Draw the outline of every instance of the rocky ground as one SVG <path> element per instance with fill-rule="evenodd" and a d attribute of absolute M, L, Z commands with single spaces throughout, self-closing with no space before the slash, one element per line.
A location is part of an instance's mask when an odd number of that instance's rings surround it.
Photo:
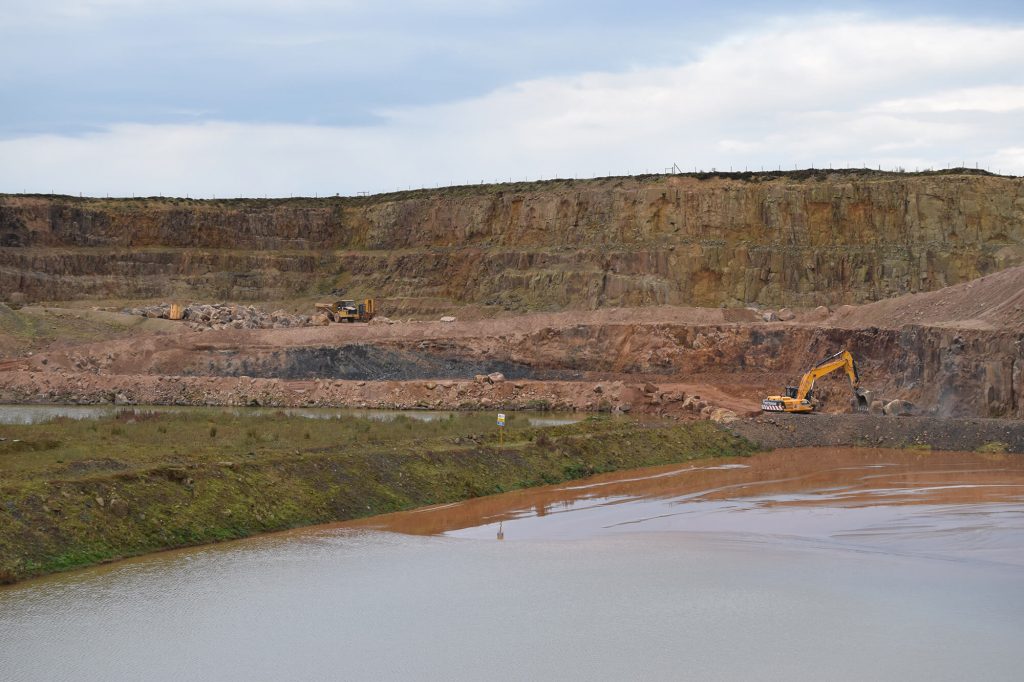
<path fill-rule="evenodd" d="M 938 418 L 921 416 L 895 417 L 864 414 L 774 414 L 739 420 L 727 426 L 732 432 L 770 448 L 821 446 L 857 446 L 965 451 L 981 451 L 993 453 L 1024 453 L 1024 422 L 1019 420 Z"/>
<path fill-rule="evenodd" d="M 180 307 L 179 317 L 172 315 L 173 303 L 163 303 L 155 305 L 125 309 L 120 311 L 127 314 L 159 319 L 177 319 L 186 323 L 192 330 L 215 329 L 275 329 L 316 325 L 321 326 L 328 324 L 327 315 L 293 315 L 284 310 L 269 312 L 256 306 L 218 303 L 210 304 L 192 304 Z"/>
<path fill-rule="evenodd" d="M 0 403 L 110 404 L 293 407 L 347 407 L 393 409 L 484 410 L 541 410 L 647 414 L 685 418 L 712 418 L 726 421 L 752 410 L 755 402 L 736 397 L 715 387 L 700 384 L 609 381 L 561 381 L 509 380 L 499 372 L 463 380 L 387 381 L 337 381 L 329 380 L 293 381 L 247 377 L 196 377 L 137 375 L 104 375 L 60 372 L 0 372 Z"/>
<path fill-rule="evenodd" d="M 247 378 L 280 387 L 285 405 L 320 400 L 326 404 L 369 403 L 454 407 L 484 400 L 547 401 L 576 409 L 645 409 L 659 413 L 680 400 L 637 398 L 645 384 L 655 385 L 657 394 L 715 396 L 716 404 L 740 413 L 757 409 L 761 398 L 796 383 L 801 374 L 820 360 L 846 347 L 857 358 L 864 386 L 882 405 L 898 398 L 912 404 L 916 414 L 964 417 L 1024 417 L 1024 315 L 1019 311 L 1024 295 L 1024 266 L 947 289 L 864 306 L 794 311 L 792 320 L 767 321 L 750 309 L 660 307 L 514 315 L 486 319 L 416 320 L 261 329 L 198 327 L 162 320 L 160 330 L 143 330 L 99 341 L 63 343 L 58 337 L 30 354 L 11 357 L 0 376 L 0 390 L 20 400 L 51 401 L 75 398 L 91 401 L 120 392 L 134 400 L 238 403 L 234 394 Z M 825 411 L 847 411 L 851 388 L 842 374 L 820 379 L 814 389 Z M 474 386 L 473 376 L 499 372 L 513 383 L 499 389 Z M 462 394 L 424 388 L 442 380 L 462 385 Z M 625 387 L 603 394 L 594 392 L 602 383 Z M 149 386 L 162 376 L 164 389 L 157 395 Z M 78 311 L 76 323 L 85 324 L 91 313 Z M 927 324 L 906 322 L 927 314 Z M 545 393 L 543 385 L 563 386 Z M 531 390 L 514 386 L 530 381 Z"/>
<path fill-rule="evenodd" d="M 782 310 L 671 307 L 621 308 L 465 319 L 457 311 L 434 320 L 379 320 L 370 324 L 313 325 L 308 317 L 268 313 L 256 306 L 189 304 L 183 321 L 161 319 L 170 306 L 116 313 L 100 310 L 13 309 L 0 306 L 0 349 L 13 348 L 0 363 L 0 402 L 26 403 L 308 406 L 475 410 L 541 409 L 643 414 L 683 419 L 708 418 L 726 422 L 758 413 L 761 398 L 796 383 L 800 375 L 822 358 L 846 347 L 858 359 L 863 387 L 870 391 L 876 408 L 893 403 L 892 413 L 932 418 L 1024 418 L 1024 266 L 953 287 L 860 306 Z M 821 413 L 844 413 L 850 411 L 850 385 L 839 372 L 814 386 Z M 886 446 L 923 423 L 899 421 L 867 422 Z M 793 431 L 792 445 L 804 444 L 807 437 Z M 815 417 L 795 429 L 826 423 Z M 968 441 L 1002 441 L 983 435 Z"/>

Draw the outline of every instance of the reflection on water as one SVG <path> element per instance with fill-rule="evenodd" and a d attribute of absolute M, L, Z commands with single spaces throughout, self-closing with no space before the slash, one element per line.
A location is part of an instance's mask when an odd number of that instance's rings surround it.
<path fill-rule="evenodd" d="M 1017 680 L 1024 657 L 1019 643 L 1024 635 L 1024 458 L 1018 456 L 846 449 L 779 451 L 744 459 L 649 469 L 350 523 L 294 531 L 218 546 L 171 552 L 0 589 L 0 678 L 23 680 L 91 679 L 220 680 L 337 679 L 497 680 L 546 679 L 654 679 Z"/>
<path fill-rule="evenodd" d="M 672 466 L 598 476 L 582 482 L 523 491 L 363 520 L 345 525 L 425 535 L 445 534 L 466 538 L 493 538 L 500 524 L 506 539 L 575 539 L 613 533 L 674 531 L 766 535 L 865 549 L 906 552 L 1012 563 L 1024 567 L 1024 456 L 861 449 L 796 449 L 779 451 L 751 458 Z"/>
<path fill-rule="evenodd" d="M 59 417 L 73 419 L 98 419 L 116 414 L 116 409 L 109 406 L 72 406 L 50 405 L 0 405 L 0 425 L 29 424 L 42 423 Z"/>

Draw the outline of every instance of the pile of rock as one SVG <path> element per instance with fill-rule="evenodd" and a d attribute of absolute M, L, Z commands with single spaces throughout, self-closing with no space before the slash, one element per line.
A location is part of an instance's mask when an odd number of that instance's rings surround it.
<path fill-rule="evenodd" d="M 268 312 L 254 306 L 217 303 L 215 304 L 192 304 L 185 307 L 183 311 L 182 320 L 192 328 L 197 330 L 208 329 L 271 329 L 308 326 L 313 323 L 311 317 L 306 315 L 292 315 L 283 310 Z M 170 319 L 171 304 L 165 303 L 141 308 L 124 309 L 126 313 L 145 317 Z"/>
<path fill-rule="evenodd" d="M 898 399 L 893 400 L 872 400 L 869 407 L 871 414 L 883 414 L 887 416 L 914 416 L 917 412 L 916 406 L 909 401 Z"/>

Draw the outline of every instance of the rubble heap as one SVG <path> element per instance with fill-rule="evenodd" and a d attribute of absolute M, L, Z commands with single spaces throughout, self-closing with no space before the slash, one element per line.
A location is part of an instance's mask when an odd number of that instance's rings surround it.
<path fill-rule="evenodd" d="M 269 312 L 251 305 L 215 303 L 216 304 L 190 304 L 183 309 L 182 321 L 195 330 L 210 329 L 270 329 L 309 326 L 315 322 L 309 315 L 293 315 L 283 310 Z M 122 310 L 126 313 L 152 318 L 170 319 L 171 304 L 164 303 L 156 305 Z"/>

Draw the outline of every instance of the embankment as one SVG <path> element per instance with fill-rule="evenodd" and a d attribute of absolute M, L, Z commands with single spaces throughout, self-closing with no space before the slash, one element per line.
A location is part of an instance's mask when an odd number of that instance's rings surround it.
<path fill-rule="evenodd" d="M 918 416 L 912 417 L 893 417 L 865 414 L 766 414 L 761 417 L 736 421 L 728 426 L 730 431 L 770 449 L 804 447 L 866 447 L 920 450 L 980 451 L 996 456 L 1004 453 L 1024 454 L 1024 422 L 1019 420 L 938 418 Z"/>
<path fill-rule="evenodd" d="M 468 415 L 431 424 L 400 419 L 385 425 L 358 419 L 311 420 L 300 417 L 243 417 L 212 413 L 206 416 L 160 415 L 80 423 L 67 420 L 32 426 L 3 427 L 6 439 L 0 443 L 0 583 L 159 550 L 244 537 L 258 533 L 455 501 L 516 488 L 559 482 L 601 472 L 718 456 L 749 454 L 756 447 L 708 422 L 650 425 L 625 420 L 600 419 L 549 429 L 521 428 L 512 420 L 503 443 L 499 443 L 490 416 Z"/>
<path fill-rule="evenodd" d="M 0 197 L 0 291 L 17 291 L 30 300 L 166 298 L 262 300 L 321 295 L 335 289 L 385 299 L 408 310 L 471 304 L 522 310 L 590 309 L 607 306 L 678 305 L 815 305 L 865 302 L 954 284 L 1024 262 L 1024 180 L 959 169 L 940 173 L 896 174 L 861 170 L 747 174 L 654 176 L 461 187 L 352 198 L 204 201 L 162 198 L 112 200 L 10 195 Z"/>

